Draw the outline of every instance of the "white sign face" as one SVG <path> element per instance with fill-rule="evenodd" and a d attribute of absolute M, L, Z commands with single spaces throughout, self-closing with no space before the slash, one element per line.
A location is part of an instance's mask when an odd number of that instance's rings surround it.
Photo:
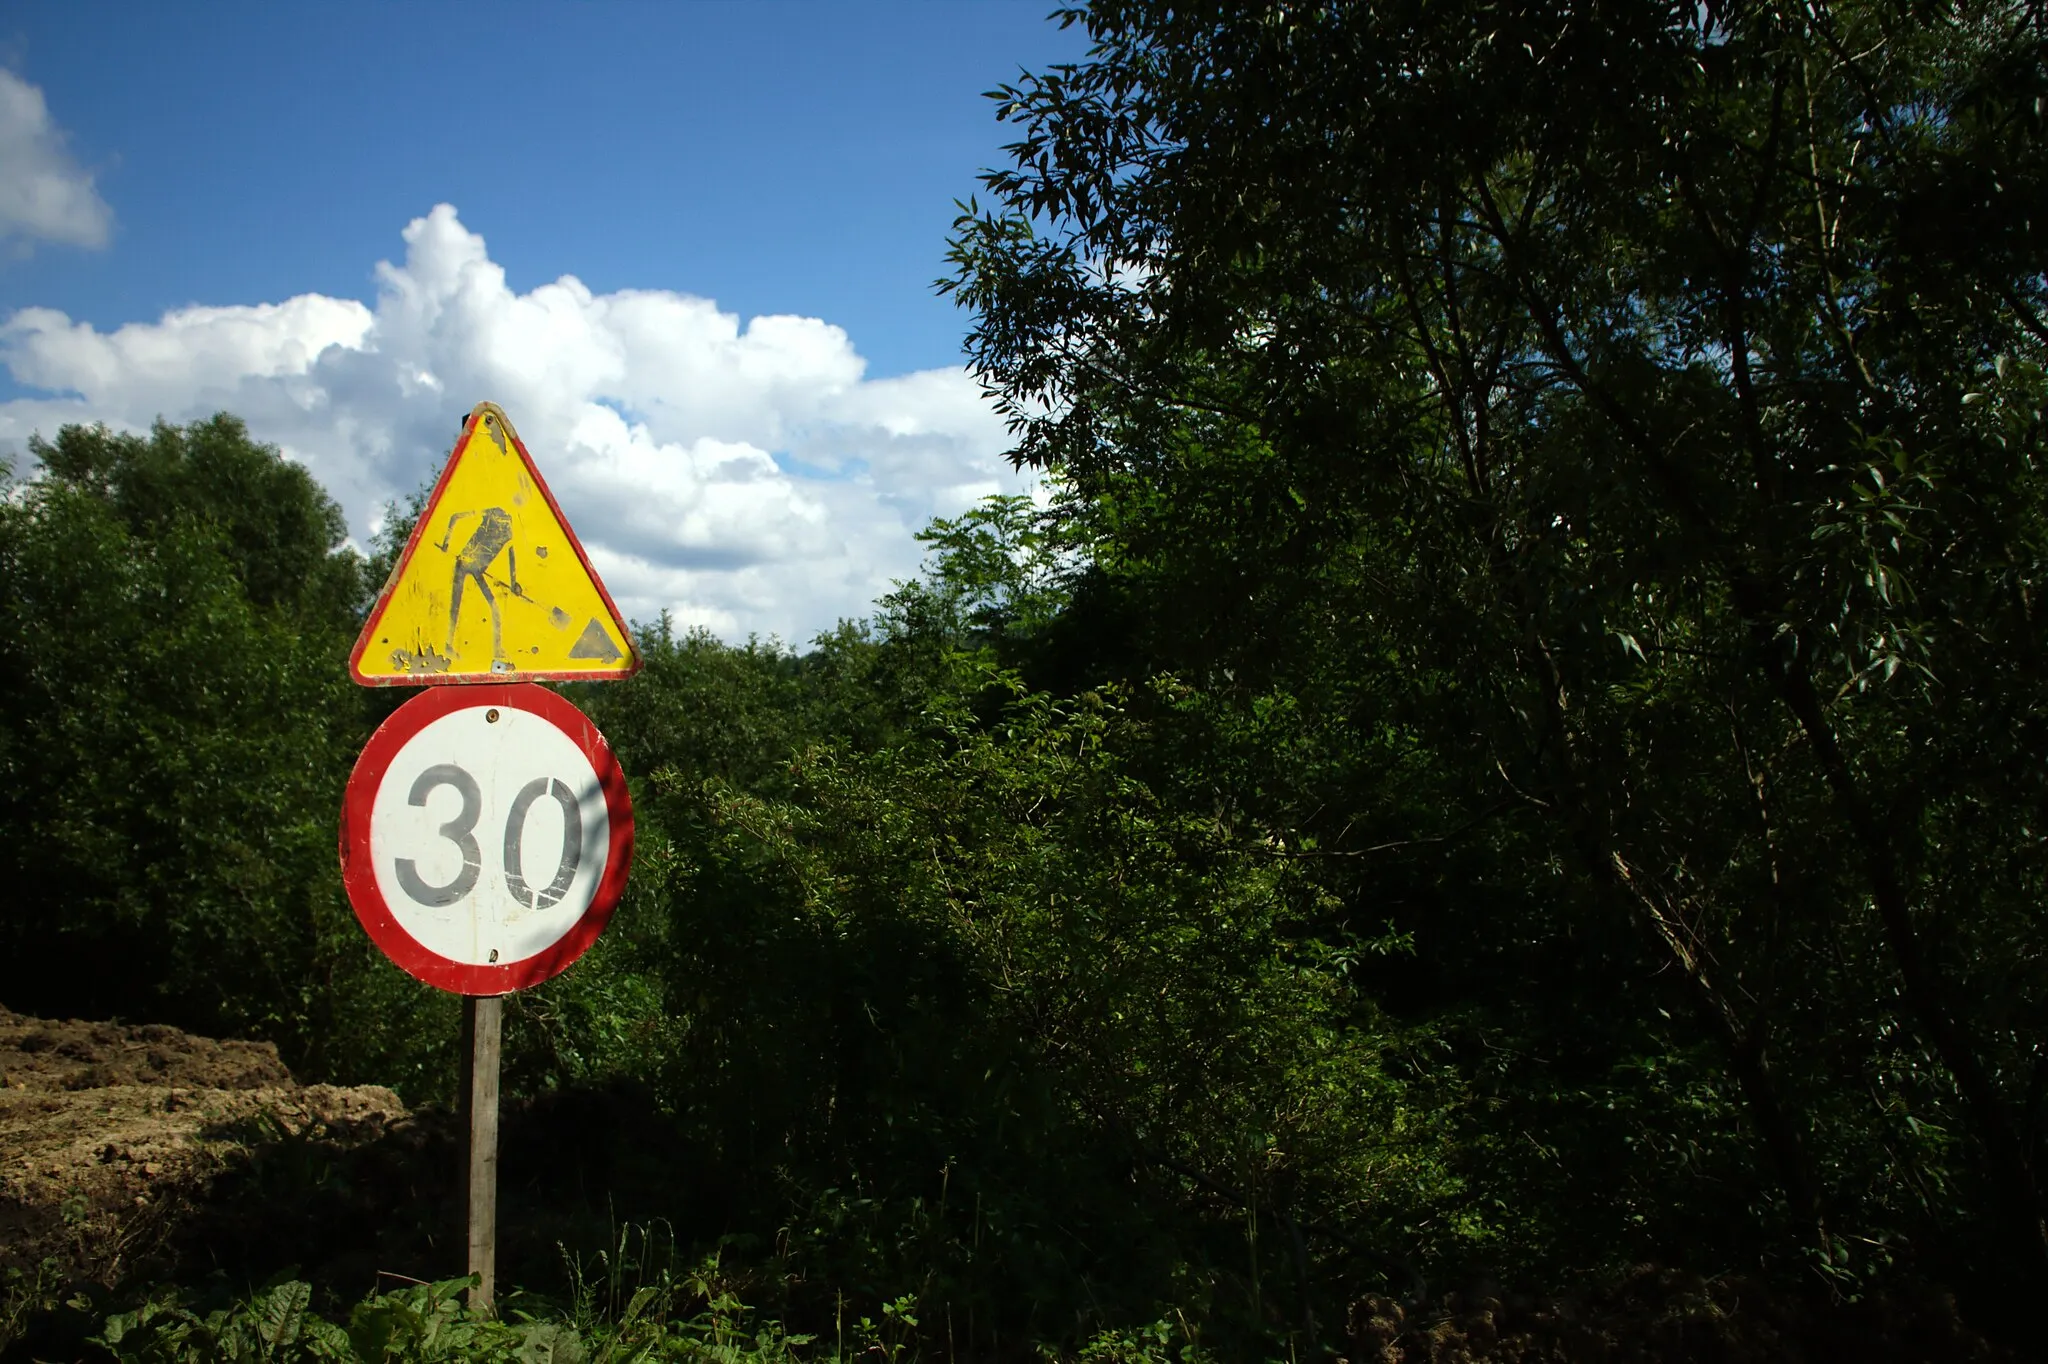
<path fill-rule="evenodd" d="M 591 905 L 605 872 L 612 836 L 605 793 L 589 756 L 554 723 L 527 710 L 481 704 L 454 710 L 426 724 L 394 752 L 371 801 L 369 847 L 376 886 L 397 925 L 429 952 L 465 967 L 517 962 L 548 950 L 569 934 Z"/>

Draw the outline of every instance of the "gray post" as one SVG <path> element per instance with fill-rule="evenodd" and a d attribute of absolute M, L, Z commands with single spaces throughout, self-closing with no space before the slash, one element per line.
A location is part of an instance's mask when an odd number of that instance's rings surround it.
<path fill-rule="evenodd" d="M 468 1273 L 479 1277 L 467 1296 L 471 1310 L 487 1316 L 494 1311 L 496 1215 L 502 998 L 464 996 L 461 1039 L 462 1069 L 460 1096 L 462 1123 L 465 1134 L 462 1187 L 464 1191 L 464 1226 Z"/>

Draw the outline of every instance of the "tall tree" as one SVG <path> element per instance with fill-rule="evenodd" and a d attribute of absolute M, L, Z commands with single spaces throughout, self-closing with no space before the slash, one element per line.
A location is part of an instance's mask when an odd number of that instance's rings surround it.
<path fill-rule="evenodd" d="M 0 865 L 14 891 L 0 928 L 0 997 L 14 1008 L 68 1015 L 142 1015 L 277 1038 L 295 1062 L 329 1072 L 342 1052 L 381 1046 L 335 1016 L 349 998 L 369 1016 L 410 1006 L 338 983 L 365 964 L 333 864 L 333 822 L 352 753 L 366 732 L 367 713 L 342 667 L 364 591 L 361 557 L 344 544 L 341 512 L 308 474 L 226 415 L 180 427 L 160 423 L 147 437 L 73 425 L 30 445 L 42 469 L 0 496 Z"/>
<path fill-rule="evenodd" d="M 1161 657 L 1243 679 L 1346 670 L 1377 707 L 1428 734 L 1465 826 L 1504 811 L 1565 861 L 1573 897 L 1639 929 L 1741 1096 L 1790 1232 L 1827 1269 L 1843 1263 L 1845 1220 L 1866 1238 L 1902 1199 L 1958 1240 L 1928 1126 L 1968 1132 L 1967 1181 L 2036 1286 L 2048 1285 L 2042 1178 L 2048 991 L 2039 944 L 2048 856 L 2048 704 L 2039 601 L 2048 551 L 2043 222 L 2048 216 L 2048 20 L 2037 4 L 1345 3 L 1317 6 L 1107 0 L 1064 16 L 1093 37 L 1091 56 L 997 92 L 1022 135 L 955 237 L 957 295 L 975 314 L 972 361 L 1010 419 L 1021 459 L 1065 472 L 1109 562 L 1172 619 Z"/>

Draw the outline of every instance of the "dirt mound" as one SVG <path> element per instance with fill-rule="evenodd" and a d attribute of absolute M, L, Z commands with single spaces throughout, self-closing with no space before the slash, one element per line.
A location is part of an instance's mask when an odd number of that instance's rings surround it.
<path fill-rule="evenodd" d="M 295 1136 L 348 1147 L 376 1138 L 409 1117 L 396 1095 L 382 1087 L 299 1086 L 268 1043 L 202 1039 L 162 1025 L 135 1026 L 28 1018 L 0 1009 L 0 1269 L 112 1286 L 162 1246 L 179 1215 L 203 1195 L 209 1183 L 257 1144 Z"/>
<path fill-rule="evenodd" d="M 44 1020 L 15 1015 L 0 1008 L 0 1089 L 77 1091 L 132 1086 L 153 1086 L 237 1090 L 293 1087 L 294 1083 L 272 1043 L 200 1038 L 161 1024 L 125 1027 L 116 1024 Z"/>

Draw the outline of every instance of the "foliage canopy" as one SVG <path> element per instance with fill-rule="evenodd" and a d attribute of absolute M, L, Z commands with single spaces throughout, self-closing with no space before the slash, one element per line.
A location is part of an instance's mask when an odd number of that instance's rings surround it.
<path fill-rule="evenodd" d="M 1541 1065 L 1590 1049 L 1629 1090 L 1741 1120 L 1748 1131 L 1647 1143 L 1727 1188 L 1830 1276 L 1901 1251 L 1960 1258 L 1985 1220 L 2028 1283 L 2048 1284 L 2042 1213 L 2042 645 L 2044 18 L 2038 5 L 1167 5 L 1106 1 L 1085 12 L 1092 57 L 997 92 L 1021 135 L 988 209 L 962 218 L 951 285 L 977 317 L 969 348 L 1028 458 L 1071 479 L 1072 510 L 1165 665 L 1228 678 L 1218 696 L 1310 702 L 1331 731 L 1402 729 L 1426 751 L 1416 785 L 1368 772 L 1265 791 L 1260 816 L 1338 859 L 1399 843 L 1439 850 L 1449 828 L 1493 865 L 1414 925 L 1418 935 L 1513 941 L 1529 967 L 1481 1011 Z M 1564 1016 L 1576 975 L 1611 1002 Z M 1554 1103 L 1557 1087 L 1512 1085 L 1514 1105 Z M 1685 1194 L 1653 1220 L 1686 1227 Z M 1558 933 L 1582 961 L 1558 972 Z"/>

